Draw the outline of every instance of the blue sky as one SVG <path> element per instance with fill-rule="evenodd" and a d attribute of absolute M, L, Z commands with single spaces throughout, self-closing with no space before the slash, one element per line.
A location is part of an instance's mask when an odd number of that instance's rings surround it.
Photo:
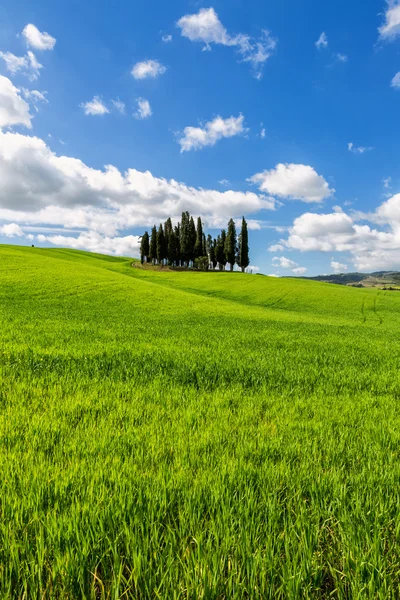
<path fill-rule="evenodd" d="M 398 168 L 400 73 L 400 6 L 398 2 L 352 0 L 318 3 L 307 0 L 204 2 L 173 1 L 166 2 L 48 2 L 4 1 L 0 9 L 0 242 L 81 248 L 136 256 L 139 236 L 147 227 L 187 210 L 202 217 L 213 234 L 233 216 L 239 220 L 244 213 L 250 224 L 251 264 L 263 273 L 284 275 L 329 273 L 336 271 L 400 269 L 400 204 Z"/>

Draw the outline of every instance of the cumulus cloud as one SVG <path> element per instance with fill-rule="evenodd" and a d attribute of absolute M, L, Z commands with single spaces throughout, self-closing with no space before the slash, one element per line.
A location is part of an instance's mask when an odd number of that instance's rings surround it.
<path fill-rule="evenodd" d="M 183 136 L 178 141 L 181 147 L 181 152 L 200 149 L 206 146 L 214 146 L 218 140 L 235 136 L 246 132 L 248 130 L 244 126 L 244 116 L 240 115 L 237 117 L 232 117 L 225 119 L 219 116 L 208 122 L 202 127 L 186 127 L 183 132 Z"/>
<path fill-rule="evenodd" d="M 49 50 L 53 50 L 56 43 L 56 39 L 46 32 L 41 32 L 35 25 L 31 24 L 27 24 L 23 30 L 22 34 L 26 41 L 27 45 L 41 51 Z"/>
<path fill-rule="evenodd" d="M 0 226 L 0 235 L 1 235 L 12 238 L 13 237 L 20 237 L 24 235 L 24 233 L 18 224 L 14 223 L 10 223 L 2 226 Z"/>
<path fill-rule="evenodd" d="M 29 105 L 20 95 L 20 90 L 14 86 L 8 77 L 0 76 L 0 128 L 9 127 L 16 125 L 22 125 L 28 128 L 31 128 L 31 116 L 29 112 Z"/>
<path fill-rule="evenodd" d="M 342 53 L 334 53 L 333 56 L 333 58 L 337 60 L 339 62 L 345 63 L 349 60 L 347 55 Z"/>
<path fill-rule="evenodd" d="M 326 48 L 328 47 L 328 40 L 327 36 L 325 32 L 322 32 L 318 39 L 315 43 L 317 49 Z"/>
<path fill-rule="evenodd" d="M 348 267 L 347 265 L 336 261 L 332 260 L 330 264 L 331 268 L 333 269 L 335 274 L 339 274 L 344 272 L 347 271 Z"/>
<path fill-rule="evenodd" d="M 299 164 L 278 164 L 274 169 L 266 170 L 251 177 L 249 181 L 258 185 L 260 190 L 279 197 L 300 200 L 307 203 L 320 202 L 334 194 L 335 190 L 330 188 L 323 176 L 319 175 L 311 166 Z"/>
<path fill-rule="evenodd" d="M 350 142 L 349 144 L 348 142 L 348 150 L 353 153 L 356 154 L 363 154 L 366 152 L 374 150 L 374 148 L 372 147 L 362 147 L 364 146 L 357 147 L 353 144 L 355 143 Z"/>
<path fill-rule="evenodd" d="M 12 74 L 14 75 L 20 72 L 32 81 L 37 80 L 43 67 L 38 61 L 32 51 L 28 51 L 27 54 L 21 57 L 15 55 L 10 52 L 4 52 L 0 51 L 0 56 L 4 61 L 6 65 L 6 69 Z"/>
<path fill-rule="evenodd" d="M 298 268 L 293 268 L 292 271 L 295 274 L 301 276 L 303 275 L 307 272 L 307 268 L 305 267 L 296 267 Z"/>
<path fill-rule="evenodd" d="M 46 235 L 40 234 L 36 237 L 40 243 L 48 242 L 57 246 L 62 247 L 76 249 L 84 249 L 92 252 L 117 255 L 122 256 L 139 256 L 140 242 L 139 236 L 130 235 L 122 237 L 112 237 L 101 235 L 95 231 L 83 232 L 77 237 L 58 235 Z"/>
<path fill-rule="evenodd" d="M 41 92 L 37 90 L 29 90 L 25 88 L 21 88 L 21 92 L 24 97 L 32 106 L 36 112 L 39 112 L 39 104 L 48 104 L 49 102 L 47 98 L 47 92 L 45 91 Z"/>
<path fill-rule="evenodd" d="M 269 245 L 268 251 L 271 252 L 280 252 L 285 250 L 285 246 L 281 244 L 274 244 L 270 246 Z"/>
<path fill-rule="evenodd" d="M 16 133 L 0 132 L 0 221 L 4 223 L 14 223 L 23 228 L 30 226 L 74 228 L 84 233 L 92 232 L 91 243 L 87 237 L 81 237 L 79 242 L 60 240 L 61 245 L 81 243 L 79 247 L 100 248 L 99 243 L 107 252 L 109 241 L 100 240 L 94 234 L 107 238 L 119 237 L 122 232 L 137 226 L 146 227 L 165 220 L 170 216 L 176 221 L 184 210 L 189 210 L 192 214 L 200 215 L 209 226 L 219 222 L 226 224 L 228 217 L 239 218 L 243 215 L 274 209 L 274 201 L 262 194 L 229 190 L 223 191 L 190 187 L 175 180 L 156 177 L 151 173 L 130 169 L 123 173 L 114 166 L 108 164 L 103 170 L 91 168 L 79 159 L 66 156 L 59 156 L 50 149 L 42 139 Z M 249 227 L 259 227 L 259 222 L 249 222 Z M 48 236 L 51 243 L 55 243 L 58 237 Z"/>
<path fill-rule="evenodd" d="M 156 60 L 146 60 L 148 61 L 139 62 L 134 65 L 131 72 L 134 78 L 139 80 L 147 78 L 155 78 L 165 73 L 167 69 L 166 67 Z"/>
<path fill-rule="evenodd" d="M 342 211 L 326 214 L 306 213 L 295 219 L 287 238 L 280 240 L 280 244 L 288 249 L 304 252 L 310 251 L 331 252 L 345 252 L 351 254 L 355 268 L 362 271 L 396 268 L 400 268 L 400 194 L 396 194 L 381 204 L 375 212 L 368 215 L 355 215 L 351 216 Z M 368 220 L 381 226 L 381 229 L 357 222 L 357 218 L 362 221 Z"/>
<path fill-rule="evenodd" d="M 92 100 L 85 103 L 81 103 L 81 108 L 83 108 L 85 115 L 103 115 L 109 113 L 109 109 L 105 105 L 102 100 L 99 96 L 94 96 Z"/>
<path fill-rule="evenodd" d="M 396 38 L 400 33 L 400 4 L 398 0 L 387 0 L 387 10 L 385 11 L 384 22 L 378 29 L 381 40 L 385 40 L 390 41 Z"/>
<path fill-rule="evenodd" d="M 291 260 L 286 257 L 282 256 L 283 257 L 273 257 L 272 262 L 273 266 L 282 268 L 287 269 L 293 269 L 296 267 L 298 267 L 297 263 Z"/>
<path fill-rule="evenodd" d="M 399 89 L 400 87 L 400 72 L 398 72 L 393 78 L 391 81 L 391 87 L 395 89 Z"/>
<path fill-rule="evenodd" d="M 162 38 L 161 38 L 164 43 L 167 43 L 172 42 L 172 35 L 170 34 L 166 34 L 168 35 L 163 35 Z"/>
<path fill-rule="evenodd" d="M 137 109 L 134 113 L 134 117 L 137 119 L 142 120 L 147 118 L 151 116 L 152 114 L 152 110 L 149 101 L 143 98 L 138 98 L 137 101 Z"/>
<path fill-rule="evenodd" d="M 240 62 L 248 62 L 251 66 L 255 77 L 261 79 L 263 69 L 265 62 L 269 59 L 276 48 L 277 42 L 271 35 L 268 30 L 262 30 L 261 38 L 255 39 L 246 34 L 239 33 L 233 36 L 229 34 L 224 26 L 221 22 L 213 7 L 200 9 L 198 13 L 186 15 L 179 19 L 177 25 L 181 31 L 181 35 L 194 42 L 201 42 L 206 45 L 202 49 L 210 49 L 212 44 L 216 44 L 233 47 L 236 49 L 240 56 Z"/>
<path fill-rule="evenodd" d="M 382 182 L 385 189 L 391 189 L 391 185 L 392 179 L 391 177 L 386 177 L 388 178 L 384 178 Z"/>
<path fill-rule="evenodd" d="M 112 100 L 112 103 L 115 109 L 122 114 L 125 114 L 125 103 L 118 98 L 116 100 Z"/>

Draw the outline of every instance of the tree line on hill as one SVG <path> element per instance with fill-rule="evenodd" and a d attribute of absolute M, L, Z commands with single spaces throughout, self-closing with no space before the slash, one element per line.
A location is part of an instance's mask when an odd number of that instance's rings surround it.
<path fill-rule="evenodd" d="M 182 213 L 181 221 L 174 227 L 170 217 L 164 224 L 160 224 L 158 228 L 154 225 L 150 234 L 147 231 L 142 235 L 140 249 L 141 263 L 148 263 L 181 267 L 189 267 L 193 266 L 203 270 L 214 269 L 218 266 L 219 270 L 224 270 L 228 263 L 232 272 L 235 264 L 239 266 L 243 272 L 250 265 L 247 223 L 243 216 L 241 230 L 238 236 L 234 220 L 231 218 L 228 224 L 227 230 L 222 229 L 220 234 L 214 239 L 210 234 L 205 235 L 201 218 L 197 218 L 197 228 L 192 216 L 187 211 Z"/>

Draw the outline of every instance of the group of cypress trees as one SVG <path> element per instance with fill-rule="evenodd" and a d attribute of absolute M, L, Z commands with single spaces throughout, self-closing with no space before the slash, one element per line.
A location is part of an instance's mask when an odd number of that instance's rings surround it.
<path fill-rule="evenodd" d="M 209 268 L 214 269 L 218 266 L 220 270 L 225 270 L 226 264 L 229 263 L 231 272 L 236 264 L 244 271 L 249 265 L 249 251 L 247 223 L 243 216 L 241 232 L 237 236 L 235 222 L 230 218 L 227 230 L 223 229 L 216 239 L 209 234 L 206 238 L 200 216 L 197 220 L 197 228 L 192 216 L 187 211 L 182 213 L 181 221 L 174 227 L 169 217 L 164 225 L 160 224 L 158 228 L 154 225 L 150 235 L 146 230 L 141 239 L 140 254 L 142 263 L 149 262 L 153 264 L 187 267 L 193 266 L 205 270 Z"/>

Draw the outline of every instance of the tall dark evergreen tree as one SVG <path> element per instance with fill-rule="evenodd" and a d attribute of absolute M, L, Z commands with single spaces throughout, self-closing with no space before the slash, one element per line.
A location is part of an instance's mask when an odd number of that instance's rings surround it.
<path fill-rule="evenodd" d="M 215 270 L 218 263 L 216 252 L 217 246 L 217 240 L 218 239 L 214 238 L 212 244 L 212 255 L 210 250 L 210 261 L 211 259 L 213 269 Z"/>
<path fill-rule="evenodd" d="M 189 260 L 193 262 L 194 262 L 195 257 L 196 235 L 196 229 L 193 217 L 190 217 L 189 226 L 189 237 L 190 243 Z"/>
<path fill-rule="evenodd" d="M 203 229 L 201 219 L 202 218 L 198 217 L 197 222 L 196 236 L 196 240 L 194 250 L 194 257 L 197 258 L 204 256 L 203 251 Z"/>
<path fill-rule="evenodd" d="M 221 246 L 223 251 L 221 257 L 220 268 L 222 265 L 222 270 L 225 270 L 225 268 L 227 261 L 225 254 L 226 236 L 226 232 L 223 228 L 223 230 L 221 230 L 221 237 L 220 235 L 221 242 Z"/>
<path fill-rule="evenodd" d="M 151 232 L 150 246 L 149 253 L 149 259 L 153 264 L 154 265 L 157 258 L 157 230 L 155 225 L 154 225 Z"/>
<path fill-rule="evenodd" d="M 176 261 L 179 267 L 180 264 L 181 258 L 181 246 L 180 242 L 181 234 L 181 228 L 179 222 L 177 226 L 175 226 L 174 231 L 176 239 L 176 250 L 177 254 Z"/>
<path fill-rule="evenodd" d="M 163 227 L 161 223 L 160 225 L 157 234 L 157 258 L 158 262 L 162 265 L 165 258 L 167 258 L 167 253 L 166 242 Z"/>
<path fill-rule="evenodd" d="M 208 233 L 206 244 L 206 254 L 208 257 L 211 268 L 215 268 L 214 262 L 215 263 L 216 263 L 215 252 L 215 248 L 214 241 L 211 235 L 209 234 Z"/>
<path fill-rule="evenodd" d="M 146 262 L 148 261 L 149 251 L 149 235 L 147 231 L 143 234 L 141 241 L 140 250 L 141 261 L 142 265 L 146 260 Z"/>
<path fill-rule="evenodd" d="M 174 229 L 171 229 L 169 236 L 168 245 L 168 264 L 174 267 L 178 259 L 177 244 L 177 240 L 176 235 Z"/>
<path fill-rule="evenodd" d="M 207 256 L 207 252 L 206 239 L 205 233 L 203 231 L 203 235 L 202 252 L 202 256 Z"/>
<path fill-rule="evenodd" d="M 168 218 L 164 225 L 164 234 L 165 238 L 166 248 L 168 248 L 169 241 L 169 237 L 173 228 L 171 218 Z"/>
<path fill-rule="evenodd" d="M 180 240 L 181 259 L 185 265 L 189 262 L 191 253 L 190 248 L 190 232 L 189 228 L 190 222 L 190 216 L 188 211 L 182 213 Z"/>
<path fill-rule="evenodd" d="M 238 263 L 243 273 L 250 263 L 249 255 L 248 234 L 247 223 L 244 217 L 242 219 L 242 225 L 241 232 L 239 238 Z"/>
<path fill-rule="evenodd" d="M 217 261 L 219 266 L 219 270 L 222 271 L 224 268 L 225 260 L 224 243 L 221 238 L 221 235 L 218 235 L 216 242 L 215 252 Z"/>
<path fill-rule="evenodd" d="M 230 271 L 233 271 L 234 265 L 236 260 L 237 252 L 237 237 L 235 224 L 232 218 L 231 218 L 228 224 L 228 230 L 225 243 L 225 257 L 227 261 L 230 265 Z"/>

